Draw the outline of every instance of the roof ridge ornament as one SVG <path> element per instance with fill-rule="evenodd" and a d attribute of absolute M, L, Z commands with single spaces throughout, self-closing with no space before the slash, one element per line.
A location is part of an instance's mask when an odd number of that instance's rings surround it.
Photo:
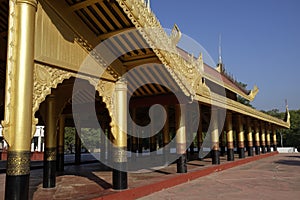
<path fill-rule="evenodd" d="M 175 23 L 172 30 L 172 31 L 170 35 L 170 38 L 172 42 L 172 44 L 176 46 L 180 40 L 182 35 L 182 34 L 179 28 Z"/>
<path fill-rule="evenodd" d="M 219 73 L 224 73 L 225 70 L 224 67 L 222 59 L 222 53 L 221 38 L 221 32 L 219 35 L 219 41 L 218 54 L 219 52 L 218 61 L 217 68 L 216 68 Z"/>
<path fill-rule="evenodd" d="M 258 89 L 257 85 L 254 85 L 253 89 L 252 89 L 248 95 L 250 101 L 253 101 L 259 91 L 259 87 Z"/>

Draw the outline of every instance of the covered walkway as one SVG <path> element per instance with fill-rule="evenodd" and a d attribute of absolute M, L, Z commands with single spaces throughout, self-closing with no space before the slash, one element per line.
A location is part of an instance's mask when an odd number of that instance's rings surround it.
<path fill-rule="evenodd" d="M 300 177 L 299 173 L 300 167 L 300 154 L 275 154 L 277 152 L 239 159 L 237 154 L 234 162 L 230 162 L 226 161 L 226 157 L 221 157 L 222 165 L 211 166 L 211 159 L 207 158 L 202 161 L 196 160 L 192 160 L 187 163 L 188 170 L 188 174 L 176 174 L 176 163 L 165 168 L 148 173 L 128 173 L 129 189 L 119 192 L 112 190 L 112 171 L 98 163 L 93 163 L 81 165 L 70 165 L 65 167 L 65 172 L 61 174 L 57 177 L 57 184 L 55 188 L 47 189 L 42 189 L 42 181 L 43 173 L 42 169 L 35 170 L 31 170 L 30 191 L 30 198 L 35 199 L 115 199 L 133 199 L 144 196 L 163 189 L 165 190 L 141 199 L 182 199 L 183 195 L 189 199 L 197 199 L 200 195 L 205 199 L 212 199 L 218 198 L 218 194 L 226 195 L 230 198 L 252 199 L 253 195 L 259 195 L 259 199 L 283 197 L 283 195 L 291 195 L 285 197 L 296 197 L 300 192 Z M 1 174 L 0 177 L 0 199 L 4 199 L 4 190 L 5 174 Z M 272 196 L 273 191 L 277 191 L 281 195 Z M 256 194 L 253 190 L 257 190 L 261 193 Z M 250 196 L 243 197 L 249 193 Z M 169 189 L 164 188 L 175 186 Z M 222 171 L 229 168 L 233 168 L 228 170 Z M 181 184 L 177 186 L 174 185 Z"/>

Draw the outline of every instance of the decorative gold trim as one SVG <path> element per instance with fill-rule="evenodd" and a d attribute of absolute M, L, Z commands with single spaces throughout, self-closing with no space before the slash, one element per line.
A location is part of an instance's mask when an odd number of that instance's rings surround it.
<path fill-rule="evenodd" d="M 113 150 L 113 161 L 117 163 L 122 163 L 127 162 L 127 154 L 126 147 L 114 147 Z"/>
<path fill-rule="evenodd" d="M 29 151 L 8 151 L 7 165 L 7 169 L 6 174 L 10 176 L 14 176 L 27 175 L 30 173 L 30 160 L 31 152 Z"/>
<path fill-rule="evenodd" d="M 45 148 L 44 154 L 45 158 L 45 160 L 50 161 L 55 161 L 56 159 L 56 147 L 51 147 L 53 148 Z"/>
<path fill-rule="evenodd" d="M 248 100 L 253 101 L 255 98 L 258 92 L 259 92 L 259 89 L 255 84 L 254 87 L 250 92 L 248 95 Z"/>

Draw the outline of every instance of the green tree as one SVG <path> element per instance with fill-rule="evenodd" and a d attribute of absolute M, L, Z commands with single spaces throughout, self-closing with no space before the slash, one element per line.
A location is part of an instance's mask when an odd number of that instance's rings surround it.
<path fill-rule="evenodd" d="M 281 130 L 281 131 L 283 138 L 283 146 L 298 147 L 300 147 L 300 110 L 291 110 L 290 113 L 290 122 L 291 124 L 290 129 L 285 129 Z M 272 116 L 285 120 L 285 117 L 286 113 L 284 112 L 279 112 L 279 110 L 277 109 L 272 109 L 274 110 L 266 111 L 261 111 Z"/>
<path fill-rule="evenodd" d="M 65 144 L 64 146 L 65 152 L 73 153 L 73 148 L 75 145 L 75 128 L 73 127 L 65 127 Z"/>
<path fill-rule="evenodd" d="M 100 129 L 90 128 L 82 128 L 81 131 L 81 139 L 84 147 L 90 152 L 95 152 L 93 151 L 97 148 L 100 148 Z"/>

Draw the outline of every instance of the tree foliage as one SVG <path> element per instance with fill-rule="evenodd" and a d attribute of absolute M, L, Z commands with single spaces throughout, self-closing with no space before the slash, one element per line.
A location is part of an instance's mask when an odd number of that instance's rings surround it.
<path fill-rule="evenodd" d="M 282 133 L 283 141 L 283 146 L 298 147 L 300 147 L 300 110 L 291 110 L 290 113 L 290 119 L 291 125 L 290 129 L 285 129 L 279 131 Z M 261 111 L 272 116 L 282 119 L 284 119 L 286 114 L 285 112 L 279 112 L 279 110 L 277 109 L 272 109 L 274 110 L 266 111 Z M 278 141 L 280 145 L 280 141 L 278 139 Z M 278 137 L 279 139 L 281 138 L 279 137 Z"/>

